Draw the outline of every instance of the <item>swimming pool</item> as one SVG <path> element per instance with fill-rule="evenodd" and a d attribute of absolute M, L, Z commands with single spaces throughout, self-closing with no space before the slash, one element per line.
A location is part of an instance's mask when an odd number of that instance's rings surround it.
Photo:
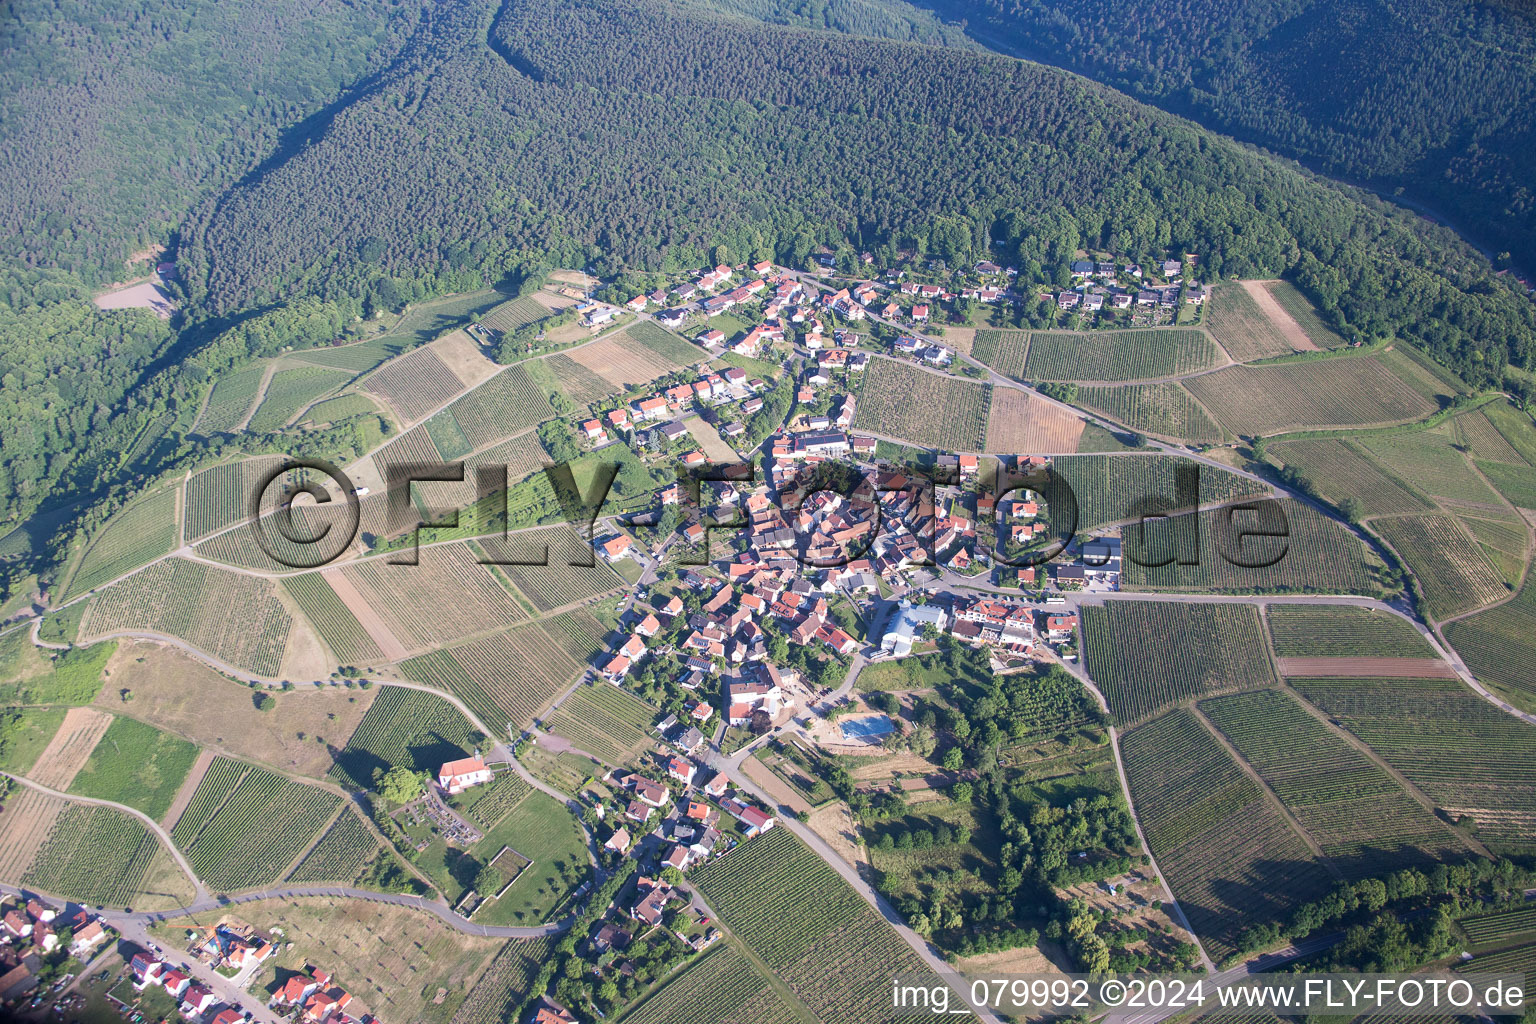
<path fill-rule="evenodd" d="M 840 726 L 844 740 L 864 739 L 886 735 L 894 730 L 894 724 L 890 718 L 884 715 L 876 715 L 844 722 Z"/>

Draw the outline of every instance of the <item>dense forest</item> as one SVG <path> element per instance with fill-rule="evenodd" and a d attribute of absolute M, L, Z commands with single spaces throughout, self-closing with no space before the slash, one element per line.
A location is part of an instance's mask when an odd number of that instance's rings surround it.
<path fill-rule="evenodd" d="M 1496 250 L 1510 251 L 1526 270 L 1536 269 L 1536 127 L 1529 115 L 1536 102 L 1536 11 L 1527 3 L 1491 0 L 920 0 L 944 19 L 963 23 L 974 38 L 1007 53 L 1066 67 L 1212 127 L 1300 159 L 1327 173 L 1406 193 L 1436 209 Z"/>

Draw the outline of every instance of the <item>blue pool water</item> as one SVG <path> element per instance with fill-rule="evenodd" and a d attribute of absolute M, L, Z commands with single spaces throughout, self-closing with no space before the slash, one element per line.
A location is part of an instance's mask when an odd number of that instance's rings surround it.
<path fill-rule="evenodd" d="M 861 739 L 886 735 L 894 730 L 894 724 L 886 715 L 878 715 L 845 722 L 840 725 L 841 732 L 845 740 Z"/>

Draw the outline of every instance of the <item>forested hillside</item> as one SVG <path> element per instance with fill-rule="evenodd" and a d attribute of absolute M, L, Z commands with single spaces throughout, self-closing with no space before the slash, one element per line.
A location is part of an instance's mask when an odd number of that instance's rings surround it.
<path fill-rule="evenodd" d="M 1503 0 L 976 0 L 919 0 L 946 20 L 965 22 L 972 37 L 1006 52 L 1075 70 L 1228 133 L 1292 155 L 1329 173 L 1405 190 L 1448 215 L 1471 234 L 1513 254 L 1528 270 L 1536 265 L 1536 133 L 1529 113 L 1536 104 L 1536 14 L 1530 4 Z"/>

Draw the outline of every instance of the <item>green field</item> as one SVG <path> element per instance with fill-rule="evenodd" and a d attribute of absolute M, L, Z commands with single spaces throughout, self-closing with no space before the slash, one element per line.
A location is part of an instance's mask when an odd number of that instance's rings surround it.
<path fill-rule="evenodd" d="M 261 403 L 257 408 L 248 425 L 249 431 L 263 433 L 279 429 L 308 405 L 327 393 L 340 387 L 350 379 L 350 373 L 313 367 L 279 370 L 270 381 Z"/>
<path fill-rule="evenodd" d="M 469 756 L 472 750 L 485 742 L 457 709 L 440 697 L 421 690 L 384 685 L 343 749 L 335 755 L 335 764 L 328 774 L 338 783 L 354 790 L 372 790 L 374 771 L 403 765 L 413 770 L 426 770 L 434 775 L 443 763 Z"/>
<path fill-rule="evenodd" d="M 920 446 L 949 451 L 976 452 L 984 449 L 992 387 L 925 371 L 890 359 L 874 358 L 857 387 L 858 400 L 854 428 L 904 439 Z"/>
<path fill-rule="evenodd" d="M 1411 798 L 1386 771 L 1306 711 L 1293 696 L 1277 690 L 1260 690 L 1201 700 L 1199 707 L 1287 807 L 1335 866 L 1349 878 L 1378 877 L 1384 872 L 1408 866 L 1430 869 L 1435 861 L 1465 855 L 1468 849 L 1426 808 Z"/>
<path fill-rule="evenodd" d="M 41 661 L 42 671 L 28 674 L 14 681 L 0 682 L 0 701 L 11 704 L 49 705 L 56 704 L 81 705 L 90 704 L 100 691 L 105 666 L 117 647 L 116 642 L 94 644 L 87 648 L 77 648 L 60 653 L 49 662 Z"/>
<path fill-rule="evenodd" d="M 1536 696 L 1536 680 L 1531 671 L 1536 662 L 1536 578 L 1529 578 L 1515 599 L 1497 607 L 1450 623 L 1445 628 L 1445 636 L 1478 679 L 1513 689 L 1525 694 Z"/>
<path fill-rule="evenodd" d="M 0 770 L 21 774 L 29 772 L 60 727 L 67 710 L 60 707 L 43 708 L 7 708 L 0 712 Z"/>
<path fill-rule="evenodd" d="M 131 901 L 141 890 L 142 882 L 159 847 L 158 841 L 137 819 L 108 807 L 71 805 L 60 814 L 47 838 L 21 879 L 22 883 L 84 903 L 119 905 Z"/>
<path fill-rule="evenodd" d="M 307 882 L 323 882 L 352 883 L 379 848 L 374 836 L 352 809 L 344 811 L 288 877 L 287 881 L 298 883 Z"/>
<path fill-rule="evenodd" d="M 1176 559 L 1161 566 L 1146 566 L 1135 561 L 1158 561 L 1176 555 L 1172 540 L 1189 529 L 1187 515 L 1149 523 L 1139 543 L 1135 533 L 1127 531 L 1122 583 L 1125 590 L 1170 591 L 1237 594 L 1296 593 L 1349 594 L 1376 596 L 1382 592 L 1377 574 L 1380 562 L 1373 552 L 1346 527 L 1298 500 L 1280 499 L 1255 511 L 1224 512 L 1218 509 L 1199 513 L 1198 565 L 1180 565 Z M 1254 535 L 1282 531 L 1280 536 Z"/>
<path fill-rule="evenodd" d="M 284 577 L 281 582 L 341 664 L 357 665 L 382 659 L 383 655 L 377 645 L 320 573 L 313 572 L 297 576 Z"/>
<path fill-rule="evenodd" d="M 1122 423 L 1133 430 L 1166 437 L 1199 441 L 1219 441 L 1223 433 L 1189 393 L 1177 382 L 1100 387 L 1083 386 L 1078 389 L 1076 404 Z"/>
<path fill-rule="evenodd" d="M 1380 436 L 1365 436 L 1354 442 L 1398 479 L 1411 482 L 1416 489 L 1433 497 L 1494 505 L 1499 505 L 1498 496 L 1475 471 L 1469 461 L 1456 446 L 1458 442 L 1448 422 L 1432 429 Z"/>
<path fill-rule="evenodd" d="M 1243 604 L 1197 604 L 1116 600 L 1082 607 L 1082 629 L 1088 672 L 1104 693 L 1112 713 L 1122 722 L 1136 722 L 1183 700 L 1234 689 L 1265 685 L 1275 681 L 1255 606 Z M 1167 645 L 1147 643 L 1150 637 L 1167 637 Z"/>
<path fill-rule="evenodd" d="M 800 1019 L 749 960 L 734 945 L 720 945 L 715 950 L 707 952 L 645 1000 L 618 1019 L 623 1024 L 799 1024 Z"/>
<path fill-rule="evenodd" d="M 137 809 L 158 820 L 169 808 L 199 753 L 197 746 L 185 740 L 133 719 L 119 716 L 114 719 L 69 787 L 72 794 L 124 804 Z"/>
<path fill-rule="evenodd" d="M 566 698 L 558 709 L 545 716 L 544 725 L 547 730 L 568 739 L 577 747 L 615 765 L 626 763 L 634 757 L 649 739 L 651 726 L 660 714 L 656 708 L 637 697 L 604 682 L 581 685 Z"/>
<path fill-rule="evenodd" d="M 529 925 L 547 920 L 570 891 L 586 878 L 589 867 L 584 833 L 564 804 L 541 792 L 531 792 L 469 851 L 480 863 L 486 863 L 507 845 L 531 861 L 503 895 L 480 909 L 475 916 L 476 922 L 489 925 Z"/>
<path fill-rule="evenodd" d="M 1476 836 L 1492 847 L 1529 850 L 1536 845 L 1532 824 L 1536 802 L 1536 736 L 1530 727 L 1467 689 L 1459 680 L 1353 679 L 1292 679 L 1291 684 L 1307 699 L 1376 751 L 1389 764 L 1455 818 L 1465 814 L 1476 822 Z"/>
<path fill-rule="evenodd" d="M 74 598 L 123 575 L 170 551 L 176 546 L 178 535 L 177 505 L 179 492 L 171 487 L 135 501 L 112 518 L 88 543 L 63 595 L 64 600 Z"/>
<path fill-rule="evenodd" d="M 193 428 L 195 432 L 207 435 L 234 430 L 245 418 L 258 394 L 268 363 L 258 362 L 219 378 L 212 390 L 206 405 Z"/>
<path fill-rule="evenodd" d="M 1268 623 L 1276 656 L 1284 658 L 1359 657 L 1437 658 L 1433 648 L 1408 620 L 1387 612 L 1349 606 L 1278 604 L 1268 607 Z"/>
<path fill-rule="evenodd" d="M 291 781 L 266 770 L 221 756 L 212 762 L 170 835 L 187 857 L 197 875 L 215 892 L 231 892 L 275 881 L 340 807 L 342 798 L 317 787 Z"/>
<path fill-rule="evenodd" d="M 839 875 L 782 826 L 748 841 L 740 848 L 693 871 L 690 878 L 738 937 L 775 972 L 813 1013 L 824 1019 L 846 1019 L 848 1008 L 885 1005 L 893 973 L 913 980 L 929 976 L 925 964 Z"/>
<path fill-rule="evenodd" d="M 1124 735 L 1121 742 L 1127 776 L 1141 826 L 1162 871 L 1196 933 L 1218 961 L 1235 951 L 1246 927 L 1283 919 L 1298 904 L 1325 894 L 1334 881 L 1282 815 L 1270 808 L 1261 789 L 1191 712 L 1180 708 Z"/>
<path fill-rule="evenodd" d="M 380 411 L 378 404 L 366 395 L 358 392 L 353 392 L 316 403 L 302 416 L 301 423 L 338 423 L 355 416 L 368 415 L 378 415 Z"/>
<path fill-rule="evenodd" d="M 1034 333 L 1030 337 L 1024 376 L 1037 380 L 1060 381 L 1129 381 L 1174 376 L 1212 367 L 1222 362 L 1220 351 L 1203 332 L 1196 330 L 1148 330 L 1110 332 Z"/>

